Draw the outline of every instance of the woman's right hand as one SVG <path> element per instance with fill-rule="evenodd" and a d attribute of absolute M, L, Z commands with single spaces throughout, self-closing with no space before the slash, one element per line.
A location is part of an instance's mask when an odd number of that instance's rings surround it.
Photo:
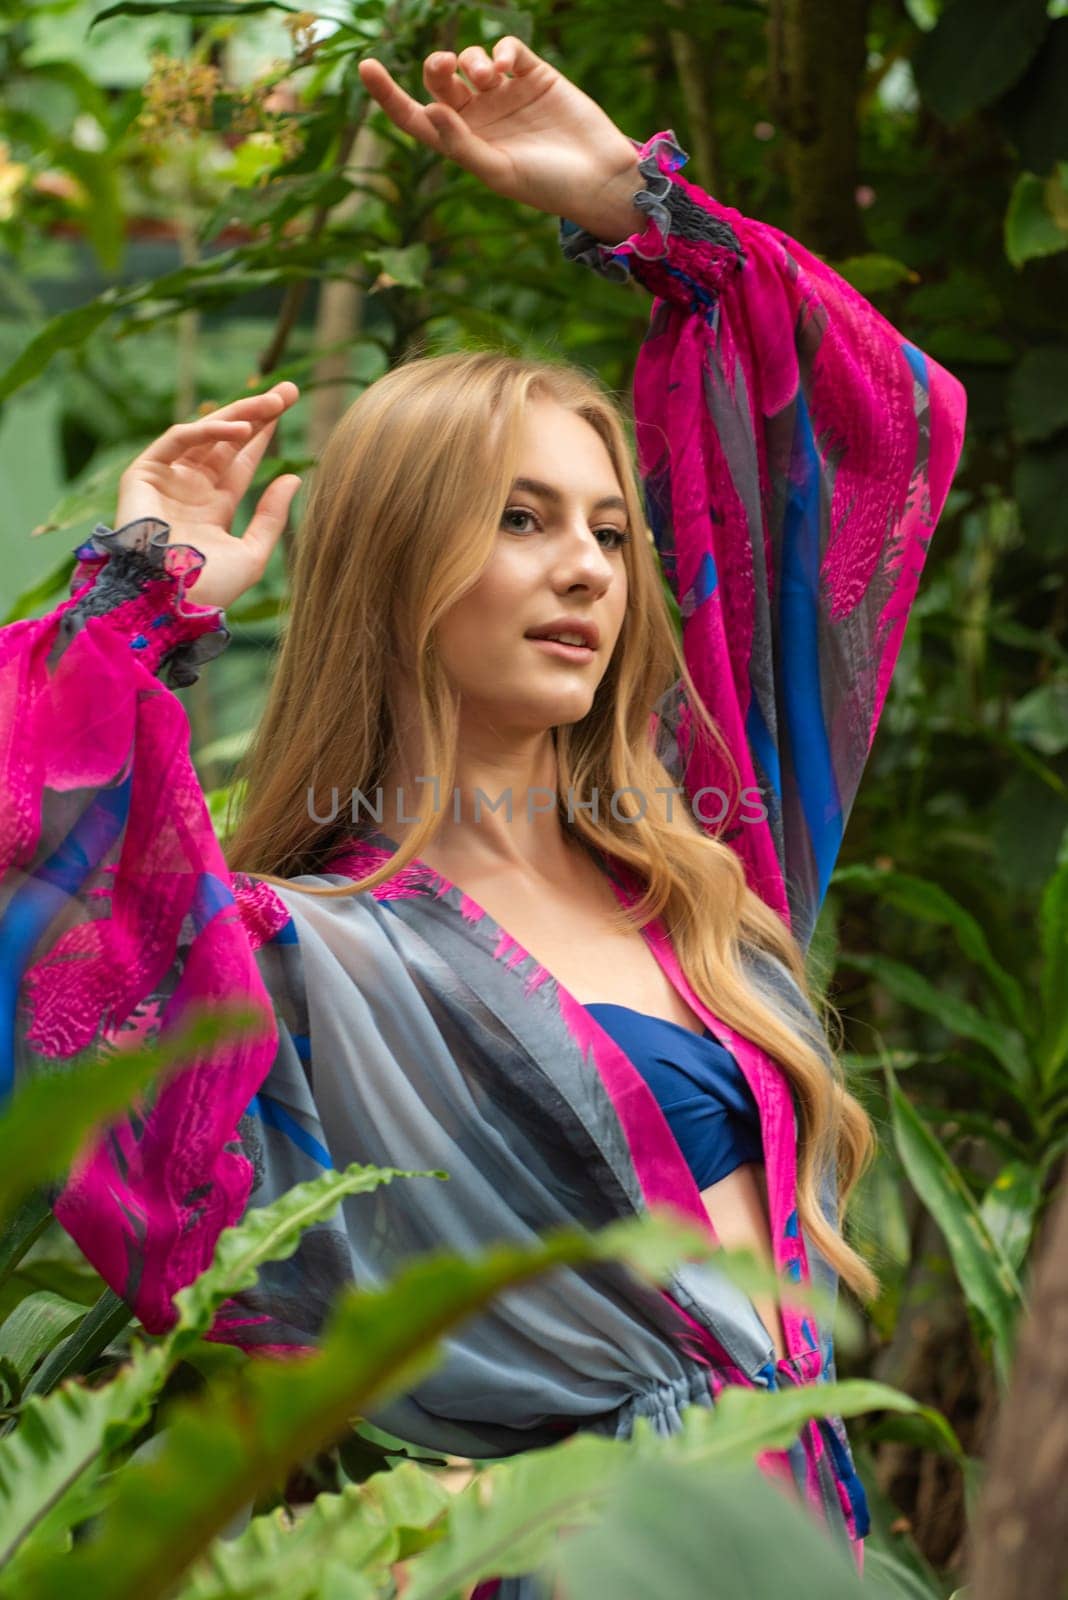
<path fill-rule="evenodd" d="M 282 414 L 300 398 L 296 383 L 286 380 L 259 394 L 245 397 L 191 422 L 173 425 L 131 463 L 120 478 L 115 528 L 145 517 L 157 518 L 170 525 L 169 544 L 191 544 L 206 557 L 190 597 L 198 604 L 227 607 L 262 577 L 269 557 L 284 530 L 291 503 L 302 480 L 291 473 L 275 478 L 262 493 L 245 533 L 237 538 L 230 531 L 234 516 Z"/>

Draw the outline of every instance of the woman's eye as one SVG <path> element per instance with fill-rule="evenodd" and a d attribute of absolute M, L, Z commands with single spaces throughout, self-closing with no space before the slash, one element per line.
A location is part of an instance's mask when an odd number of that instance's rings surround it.
<path fill-rule="evenodd" d="M 596 530 L 597 536 L 610 551 L 620 550 L 631 538 L 630 532 L 609 525 Z M 516 534 L 531 531 L 529 528 L 522 528 L 507 520 L 515 518 L 531 520 L 536 527 L 540 526 L 540 520 L 534 512 L 525 508 L 509 507 L 502 514 L 501 522 Z M 610 536 L 606 542 L 603 538 L 604 534 Z"/>
<path fill-rule="evenodd" d="M 526 509 L 513 507 L 506 509 L 502 516 L 502 522 L 508 518 L 524 518 L 533 519 L 536 523 L 537 519 L 534 513 Z M 520 532 L 525 530 L 518 529 L 512 525 L 511 531 L 516 532 Z"/>

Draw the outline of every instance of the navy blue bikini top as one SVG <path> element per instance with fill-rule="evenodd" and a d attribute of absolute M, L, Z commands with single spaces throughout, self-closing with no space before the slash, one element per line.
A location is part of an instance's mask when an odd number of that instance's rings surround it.
<path fill-rule="evenodd" d="M 764 1160 L 758 1108 L 752 1093 L 732 1053 L 706 1029 L 699 1035 L 679 1024 L 611 1003 L 594 1004 L 584 1007 L 624 1051 L 653 1092 L 700 1190 L 719 1180 L 745 1162 Z"/>

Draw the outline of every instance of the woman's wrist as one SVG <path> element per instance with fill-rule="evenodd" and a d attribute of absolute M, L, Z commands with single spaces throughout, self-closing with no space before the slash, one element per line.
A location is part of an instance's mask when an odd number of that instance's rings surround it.
<path fill-rule="evenodd" d="M 646 220 L 634 201 L 635 193 L 641 190 L 643 183 L 638 154 L 635 147 L 632 161 L 618 173 L 590 203 L 583 207 L 568 212 L 569 217 L 585 231 L 601 242 L 614 244 L 643 229 Z"/>
<path fill-rule="evenodd" d="M 706 316 L 714 316 L 716 297 L 744 264 L 745 253 L 734 225 L 745 220 L 678 175 L 688 158 L 670 129 L 654 134 L 642 144 L 633 140 L 634 166 L 625 176 L 626 184 L 638 183 L 629 198 L 633 223 L 622 227 L 622 210 L 591 217 L 593 205 L 584 206 L 584 217 L 614 231 L 594 233 L 589 220 L 578 222 L 573 211 L 560 219 L 559 240 L 565 258 L 585 264 L 611 281 L 624 282 L 633 277 L 658 295 Z"/>

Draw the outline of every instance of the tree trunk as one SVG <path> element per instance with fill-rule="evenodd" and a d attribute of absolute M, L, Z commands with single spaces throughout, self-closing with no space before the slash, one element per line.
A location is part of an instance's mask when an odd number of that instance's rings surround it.
<path fill-rule="evenodd" d="M 715 46 L 703 45 L 689 34 L 679 29 L 669 29 L 669 41 L 687 117 L 689 148 L 697 180 L 708 192 L 717 193 L 720 180 L 718 144 L 714 118 L 715 93 L 714 78 Z M 667 4 L 681 11 L 685 11 L 685 0 L 666 0 Z"/>
<path fill-rule="evenodd" d="M 315 366 L 310 394 L 307 445 L 308 454 L 314 458 L 318 456 L 330 432 L 348 405 L 349 351 L 342 347 L 322 356 Z M 316 348 L 355 342 L 362 324 L 365 287 L 348 280 L 332 279 L 321 284 L 314 341 Z M 388 145 L 366 120 L 357 134 L 350 159 L 345 170 L 349 177 L 365 182 L 377 175 L 388 150 Z M 364 196 L 361 190 L 355 188 L 331 211 L 331 223 L 342 226 L 358 215 Z"/>
<path fill-rule="evenodd" d="M 1062 1178 L 1059 1194 L 1033 1273 L 1030 1295 L 1031 1308 L 1020 1330 L 1011 1386 L 1001 1410 L 990 1451 L 987 1476 L 975 1521 L 969 1600 L 1053 1600 L 1063 1594 L 1068 1573 L 1068 1186 Z"/>
<path fill-rule="evenodd" d="M 866 36 L 869 0 L 773 0 L 770 28 L 770 61 L 773 92 L 780 102 L 779 115 L 787 135 L 787 167 L 790 183 L 794 233 L 808 248 L 837 260 L 865 249 L 865 240 L 856 205 L 858 155 L 857 100 L 866 58 Z"/>

